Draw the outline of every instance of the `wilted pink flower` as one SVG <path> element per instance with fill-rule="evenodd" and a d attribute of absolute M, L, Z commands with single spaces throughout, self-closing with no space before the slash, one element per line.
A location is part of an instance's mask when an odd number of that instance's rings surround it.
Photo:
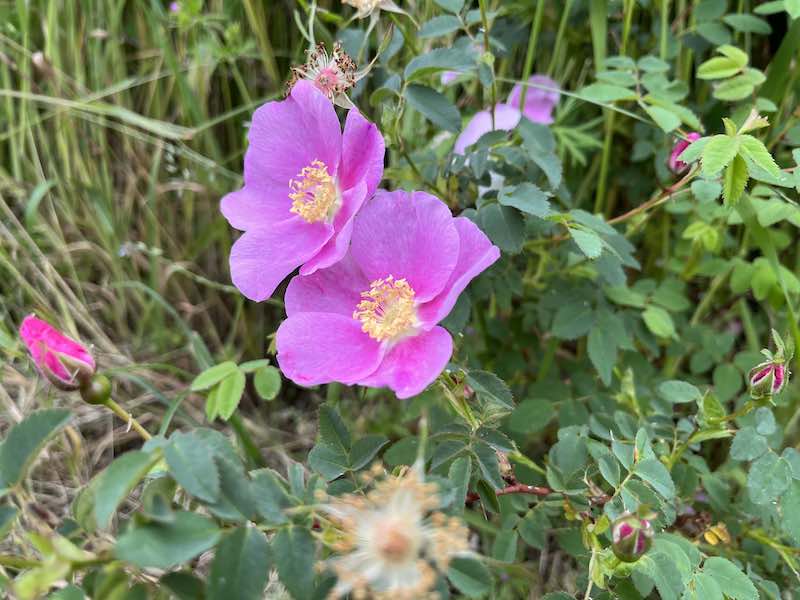
<path fill-rule="evenodd" d="M 336 264 L 347 252 L 354 218 L 363 203 L 375 190 L 383 172 L 384 144 L 382 136 L 375 125 L 369 122 L 355 109 L 349 111 L 343 133 L 331 101 L 309 81 L 297 81 L 287 100 L 267 103 L 255 112 L 249 134 L 249 146 L 244 161 L 244 188 L 223 197 L 221 210 L 232 226 L 245 232 L 232 247 L 230 262 L 233 282 L 246 297 L 259 301 L 268 298 L 283 279 L 300 265 L 302 275 Z"/>
<path fill-rule="evenodd" d="M 96 366 L 93 358 L 85 347 L 76 341 L 68 337 L 44 321 L 33 315 L 28 315 L 22 322 L 19 333 L 38 369 L 51 383 L 60 389 L 69 391 L 78 389 L 94 375 Z"/>
<path fill-rule="evenodd" d="M 309 386 L 335 381 L 377 387 L 388 386 L 402 399 L 422 392 L 443 370 L 452 353 L 452 340 L 448 332 L 436 324 L 446 317 L 469 282 L 499 258 L 499 251 L 473 223 L 464 217 L 453 218 L 445 203 L 424 192 L 387 191 L 379 190 L 355 218 L 350 254 L 332 268 L 292 279 L 286 292 L 285 301 L 288 318 L 277 331 L 278 361 L 283 372 L 296 383 Z"/>
<path fill-rule="evenodd" d="M 529 77 L 524 107 L 520 106 L 523 88 L 522 84 L 516 84 L 508 98 L 508 104 L 522 110 L 523 115 L 533 122 L 547 125 L 553 122 L 553 111 L 559 100 L 559 87 L 557 82 L 544 75 L 534 75 Z"/>
<path fill-rule="evenodd" d="M 679 139 L 672 149 L 668 162 L 668 166 L 671 171 L 679 175 L 688 169 L 689 165 L 682 161 L 678 158 L 690 144 L 701 137 L 700 133 L 692 132 L 687 135 L 685 139 Z"/>
<path fill-rule="evenodd" d="M 521 118 L 521 112 L 516 108 L 508 104 L 498 103 L 495 107 L 495 118 L 494 129 L 492 126 L 492 118 L 489 110 L 479 111 L 473 117 L 456 140 L 453 151 L 458 154 L 464 154 L 467 147 L 477 142 L 482 136 L 491 131 L 496 130 L 502 130 L 509 131 L 515 129 Z"/>

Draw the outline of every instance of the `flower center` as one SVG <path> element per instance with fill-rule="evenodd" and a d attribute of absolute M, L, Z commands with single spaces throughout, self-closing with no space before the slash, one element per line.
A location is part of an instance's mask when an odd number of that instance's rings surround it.
<path fill-rule="evenodd" d="M 411 538 L 400 524 L 389 524 L 382 533 L 382 538 L 378 544 L 378 551 L 380 555 L 385 561 L 398 563 L 403 562 L 409 558 L 411 554 L 416 553 L 416 546 Z"/>
<path fill-rule="evenodd" d="M 295 179 L 291 180 L 289 184 L 290 190 L 289 197 L 292 201 L 291 212 L 296 214 L 309 223 L 314 223 L 328 219 L 332 214 L 338 202 L 338 192 L 333 178 L 328 172 L 327 167 L 322 161 L 314 160 L 310 165 L 303 168 Z"/>
<path fill-rule="evenodd" d="M 358 319 L 362 324 L 362 330 L 376 340 L 381 341 L 397 337 L 408 331 L 416 323 L 415 298 L 415 292 L 405 279 L 396 279 L 390 274 L 386 279 L 379 279 L 370 283 L 370 289 L 361 293 L 361 299 L 353 314 L 353 318 Z"/>

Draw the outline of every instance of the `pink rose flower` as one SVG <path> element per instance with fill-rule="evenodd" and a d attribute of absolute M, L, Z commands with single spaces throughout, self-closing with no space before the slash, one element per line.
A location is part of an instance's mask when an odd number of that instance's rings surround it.
<path fill-rule="evenodd" d="M 233 245 L 230 262 L 233 283 L 248 298 L 259 301 L 269 298 L 282 280 L 298 267 L 304 275 L 335 264 L 347 251 L 355 215 L 365 200 L 373 194 L 383 174 L 384 144 L 381 133 L 355 109 L 349 111 L 343 133 L 332 102 L 308 80 L 297 81 L 286 100 L 266 103 L 255 112 L 248 137 L 249 145 L 244 161 L 244 187 L 222 198 L 221 211 L 232 226 L 245 232 Z"/>
<path fill-rule="evenodd" d="M 96 367 L 95 361 L 87 349 L 81 344 L 65 335 L 44 321 L 31 314 L 22 321 L 19 333 L 39 371 L 54 385 L 60 389 L 69 391 L 78 389 L 94 375 Z"/>
<path fill-rule="evenodd" d="M 678 158 L 690 144 L 701 137 L 700 133 L 693 132 L 686 135 L 687 139 L 679 139 L 672 150 L 668 162 L 668 167 L 673 173 L 680 174 L 684 172 L 688 169 L 689 165 L 682 161 Z"/>
<path fill-rule="evenodd" d="M 453 218 L 446 204 L 428 193 L 379 190 L 355 218 L 350 253 L 334 266 L 311 275 L 292 278 L 286 293 L 285 302 L 288 317 L 279 328 L 277 334 L 278 362 L 285 375 L 300 385 L 311 386 L 335 381 L 374 387 L 389 386 L 399 398 L 411 397 L 423 391 L 443 370 L 452 355 L 451 334 L 436 324 L 446 317 L 469 282 L 499 258 L 499 251 L 475 224 L 463 217 Z"/>
<path fill-rule="evenodd" d="M 533 122 L 547 125 L 553 123 L 553 111 L 559 100 L 559 84 L 547 76 L 537 74 L 530 77 L 528 81 L 532 85 L 545 87 L 550 89 L 544 89 L 537 87 L 528 86 L 525 98 L 525 104 L 523 108 L 520 102 L 523 88 L 522 84 L 516 84 L 508 98 L 508 104 L 521 110 L 523 115 Z"/>

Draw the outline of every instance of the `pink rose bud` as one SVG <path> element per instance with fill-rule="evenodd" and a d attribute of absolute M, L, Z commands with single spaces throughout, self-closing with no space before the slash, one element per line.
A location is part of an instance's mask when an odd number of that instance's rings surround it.
<path fill-rule="evenodd" d="M 19 333 L 39 371 L 57 388 L 67 391 L 77 390 L 89 381 L 95 372 L 96 365 L 94 359 L 83 345 L 68 337 L 44 321 L 31 314 L 23 320 Z"/>
<path fill-rule="evenodd" d="M 668 166 L 671 171 L 677 174 L 681 174 L 687 170 L 689 165 L 679 159 L 679 157 L 691 143 L 701 138 L 701 134 L 694 132 L 687 134 L 687 140 L 679 139 L 672 150 L 668 162 Z"/>
<path fill-rule="evenodd" d="M 751 397 L 758 399 L 774 395 L 780 392 L 785 386 L 789 373 L 783 362 L 775 361 L 767 361 L 758 365 L 751 370 L 749 376 L 749 382 Z"/>
<path fill-rule="evenodd" d="M 641 518 L 631 513 L 626 513 L 614 522 L 612 532 L 612 550 L 617 558 L 625 562 L 634 562 L 647 552 L 651 545 L 654 531 L 649 520 Z"/>

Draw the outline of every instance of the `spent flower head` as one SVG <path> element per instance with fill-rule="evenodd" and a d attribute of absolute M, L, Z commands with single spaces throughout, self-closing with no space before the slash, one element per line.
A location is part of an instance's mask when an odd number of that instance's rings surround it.
<path fill-rule="evenodd" d="M 382 468 L 374 465 L 364 482 L 372 488 L 365 494 L 350 494 L 330 499 L 320 507 L 331 521 L 334 555 L 325 564 L 337 574 L 338 581 L 331 593 L 331 598 L 340 598 L 350 593 L 354 598 L 397 599 L 419 599 L 437 597 L 431 591 L 437 580 L 437 574 L 446 571 L 452 557 L 469 554 L 468 529 L 457 517 L 450 517 L 439 511 L 440 501 L 435 484 L 424 481 L 421 473 L 412 468 L 397 476 L 381 477 Z"/>
<path fill-rule="evenodd" d="M 321 42 L 307 51 L 307 59 L 304 65 L 292 68 L 292 76 L 289 81 L 288 86 L 290 92 L 298 80 L 306 80 L 311 82 L 334 103 L 345 108 L 352 108 L 353 104 L 348 97 L 347 93 L 365 73 L 357 72 L 355 63 L 352 59 L 343 49 L 339 42 L 334 43 L 332 50 L 329 54 L 324 44 Z"/>
<path fill-rule="evenodd" d="M 403 14 L 408 14 L 403 10 L 392 0 L 342 0 L 342 4 L 351 6 L 356 9 L 356 17 L 360 19 L 376 14 L 381 10 Z"/>

